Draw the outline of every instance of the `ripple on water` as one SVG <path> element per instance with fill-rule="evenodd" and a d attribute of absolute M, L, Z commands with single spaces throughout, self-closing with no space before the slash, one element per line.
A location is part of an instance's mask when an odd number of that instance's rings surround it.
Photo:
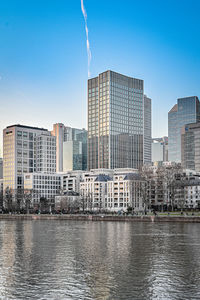
<path fill-rule="evenodd" d="M 103 222 L 45 221 L 41 222 L 23 221 L 10 222 L 0 221 L 0 299 L 36 299 L 105 300 L 162 299 L 160 300 L 200 299 L 200 237 L 198 224 L 158 224 L 110 222 Z"/>

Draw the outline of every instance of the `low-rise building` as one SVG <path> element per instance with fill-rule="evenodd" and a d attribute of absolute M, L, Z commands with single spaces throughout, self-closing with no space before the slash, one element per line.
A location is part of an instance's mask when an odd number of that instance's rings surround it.
<path fill-rule="evenodd" d="M 128 208 L 132 208 L 132 210 L 137 211 L 143 211 L 145 208 L 145 196 L 147 196 L 143 193 L 145 190 L 145 181 L 139 174 L 135 173 L 115 173 L 112 180 L 108 181 L 108 193 L 107 198 L 105 204 L 105 208 L 110 210 L 117 211 L 121 209 L 126 211 Z"/>
<path fill-rule="evenodd" d="M 41 199 L 45 199 L 50 203 L 54 203 L 55 199 L 55 196 L 60 194 L 62 186 L 62 177 L 60 174 L 56 174 L 34 173 L 28 173 L 24 175 L 24 189 L 27 190 L 32 191 L 32 197 L 31 202 L 33 206 L 33 207 L 39 204 Z"/>
<path fill-rule="evenodd" d="M 117 212 L 121 210 L 126 211 L 130 208 L 135 211 L 140 211 L 145 210 L 145 201 L 144 186 L 146 183 L 144 179 L 139 175 L 137 170 L 133 169 L 116 169 L 112 170 L 106 169 L 99 170 L 91 170 L 91 172 L 85 173 L 81 182 L 80 183 L 80 192 L 82 197 L 85 204 L 85 208 L 89 210 L 93 209 L 96 210 L 102 210 L 113 211 Z"/>
<path fill-rule="evenodd" d="M 62 174 L 62 186 L 63 192 L 72 191 L 78 193 L 80 193 L 80 182 L 83 176 L 84 172 L 85 171 L 69 171 L 69 172 Z"/>
<path fill-rule="evenodd" d="M 55 197 L 55 210 L 58 212 L 76 212 L 81 210 L 82 208 L 82 202 L 79 193 L 77 193 L 72 191 L 68 191 L 66 192 L 65 192 L 61 195 Z"/>

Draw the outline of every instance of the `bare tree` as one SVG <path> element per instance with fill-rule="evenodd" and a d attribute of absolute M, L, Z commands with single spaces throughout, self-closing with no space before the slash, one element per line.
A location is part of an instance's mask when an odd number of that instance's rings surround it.
<path fill-rule="evenodd" d="M 3 198 L 3 202 L 4 210 L 5 208 L 8 212 L 12 212 L 13 210 L 13 193 L 11 188 L 7 187 L 5 190 L 5 192 Z"/>

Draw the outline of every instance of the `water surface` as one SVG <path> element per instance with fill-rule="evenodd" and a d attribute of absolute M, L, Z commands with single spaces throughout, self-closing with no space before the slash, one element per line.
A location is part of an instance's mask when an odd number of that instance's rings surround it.
<path fill-rule="evenodd" d="M 163 224 L 154 223 L 92 222 L 58 221 L 38 220 L 36 221 L 0 221 L 0 299 L 36 299 L 105 300 L 160 299 L 167 300 L 200 299 L 200 224 L 167 223 Z"/>

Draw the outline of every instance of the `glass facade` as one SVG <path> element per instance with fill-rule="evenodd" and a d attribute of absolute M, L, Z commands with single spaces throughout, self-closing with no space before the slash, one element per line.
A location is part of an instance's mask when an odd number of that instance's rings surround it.
<path fill-rule="evenodd" d="M 177 104 L 172 108 L 168 114 L 168 124 L 169 146 L 169 161 L 181 162 L 181 131 L 183 126 L 190 123 L 194 123 L 199 121 L 200 120 L 200 116 L 199 111 L 200 111 L 199 104 L 200 106 L 198 97 L 194 96 L 195 97 L 191 97 L 181 98 L 177 100 Z"/>
<path fill-rule="evenodd" d="M 88 80 L 88 169 L 103 168 L 124 168 L 128 167 L 135 168 L 139 168 L 143 163 L 143 137 L 144 127 L 143 123 L 144 105 L 143 101 L 144 97 L 143 92 L 143 80 L 135 79 L 110 71 L 106 71 L 95 78 Z"/>
<path fill-rule="evenodd" d="M 152 139 L 151 128 L 151 99 L 144 95 L 144 163 L 147 164 L 151 164 L 152 160 L 151 158 L 152 156 L 151 143 Z"/>
<path fill-rule="evenodd" d="M 78 141 L 82 143 L 82 166 L 79 170 L 86 170 L 87 168 L 87 131 L 84 129 L 80 129 L 68 127 L 61 123 L 57 123 L 53 125 L 53 129 L 51 133 L 56 137 L 56 150 L 57 172 L 62 172 L 64 164 L 66 164 L 67 157 L 64 157 L 63 148 L 63 143 L 69 141 Z"/>
<path fill-rule="evenodd" d="M 87 170 L 87 144 L 88 134 L 86 130 L 81 130 L 81 132 L 77 133 L 76 136 L 76 140 L 80 142 L 81 142 L 82 146 L 82 166 L 81 170 Z"/>
<path fill-rule="evenodd" d="M 63 171 L 65 172 L 73 170 L 82 170 L 82 142 L 78 141 L 67 141 L 63 143 Z"/>
<path fill-rule="evenodd" d="M 181 143 L 182 148 L 181 151 L 182 155 L 181 158 L 181 162 L 184 168 L 197 171 L 198 172 L 200 172 L 200 123 L 196 123 L 192 124 L 186 124 L 182 130 Z"/>

